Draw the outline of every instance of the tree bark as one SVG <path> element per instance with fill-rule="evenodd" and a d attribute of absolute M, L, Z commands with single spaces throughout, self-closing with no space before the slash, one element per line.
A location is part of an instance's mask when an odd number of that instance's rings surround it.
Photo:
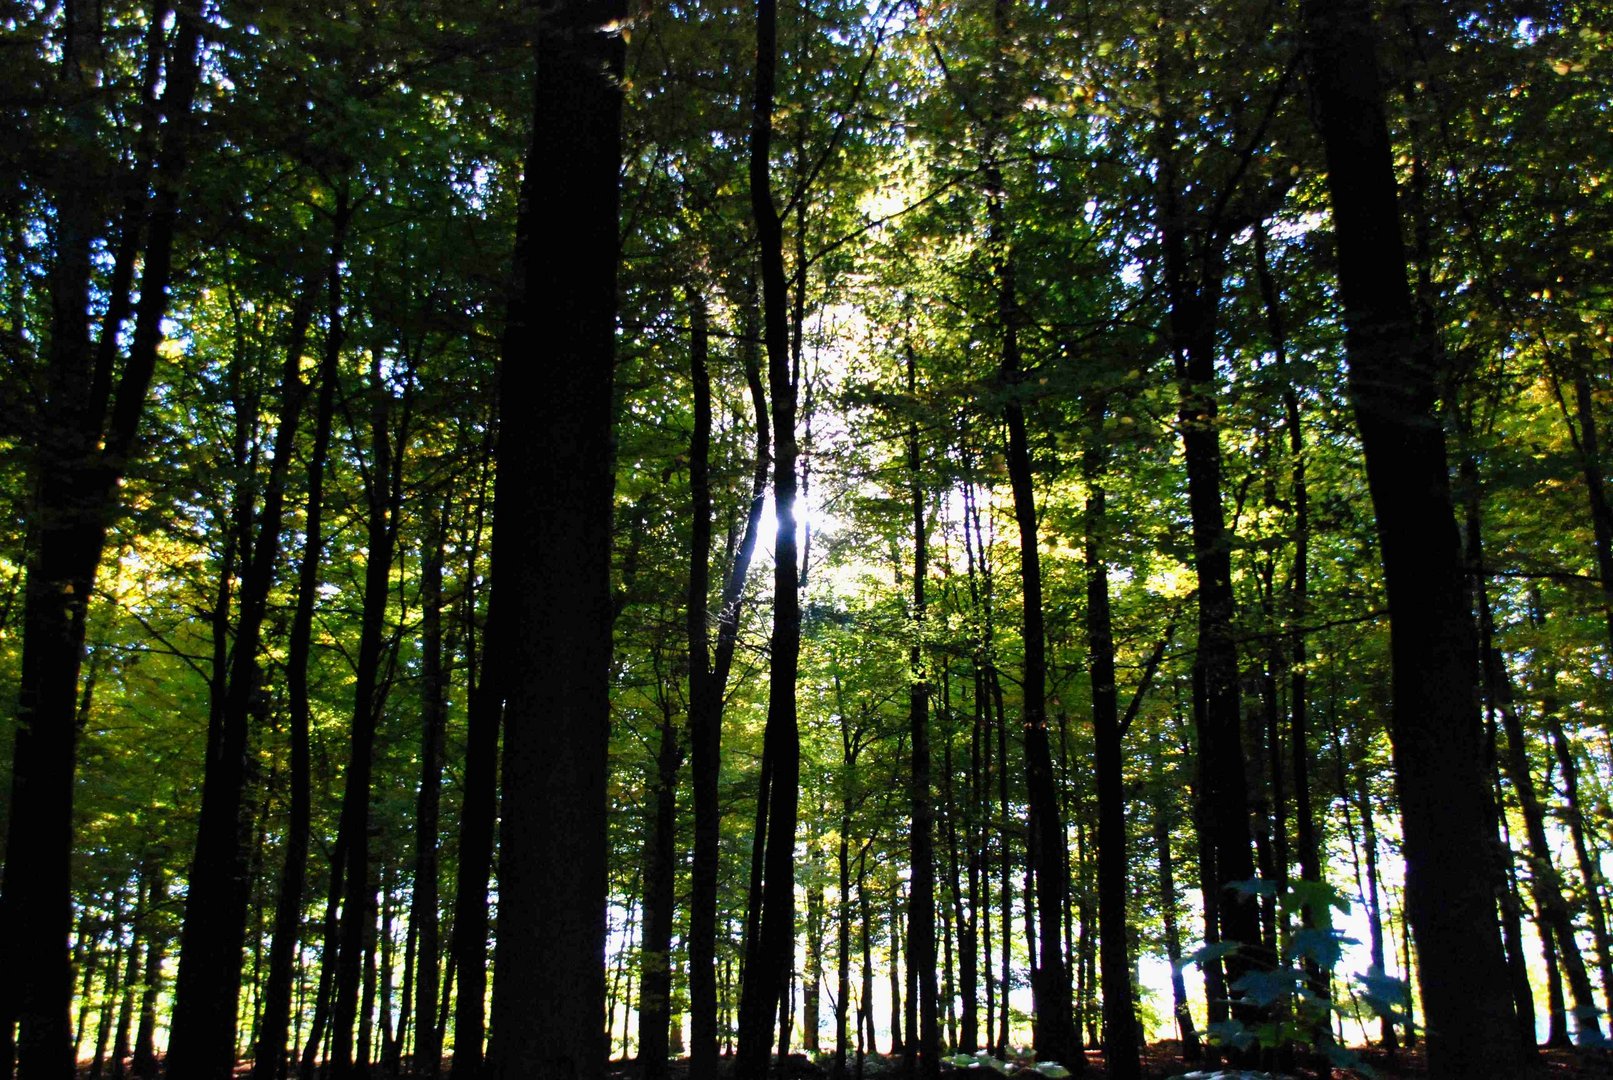
<path fill-rule="evenodd" d="M 653 819 L 649 824 L 644 878 L 643 935 L 640 951 L 641 972 L 638 1018 L 638 1060 L 644 1080 L 661 1080 L 666 1076 L 671 1012 L 671 967 L 676 878 L 676 789 L 683 754 L 670 698 L 664 699 L 654 777 Z"/>
<path fill-rule="evenodd" d="M 690 447 L 692 519 L 688 617 L 690 665 L 689 724 L 695 836 L 691 872 L 690 926 L 688 942 L 691 1026 L 690 1069 L 697 1077 L 714 1075 L 718 1053 L 718 1001 L 716 971 L 716 936 L 721 812 L 718 787 L 721 762 L 721 730 L 724 695 L 736 645 L 743 594 L 757 540 L 771 458 L 770 425 L 756 347 L 748 342 L 743 349 L 744 371 L 755 415 L 756 435 L 751 491 L 742 535 L 723 583 L 714 655 L 708 640 L 712 498 L 710 484 L 711 392 L 707 358 L 709 340 L 706 302 L 697 291 L 688 296 L 691 322 L 691 368 L 695 421 Z"/>
<path fill-rule="evenodd" d="M 415 817 L 415 860 L 410 919 L 417 977 L 409 988 L 415 1015 L 414 1072 L 434 1080 L 441 1066 L 441 1047 L 436 1037 L 439 949 L 439 817 L 442 773 L 444 768 L 443 736 L 447 713 L 447 676 L 444 669 L 442 614 L 443 602 L 443 569 L 448 520 L 445 508 L 428 537 L 422 559 L 422 707 L 421 770 Z"/>
<path fill-rule="evenodd" d="M 1404 824 L 1408 916 L 1419 943 L 1430 1075 L 1437 1080 L 1475 1075 L 1520 1076 L 1525 1058 L 1512 1009 L 1485 851 L 1494 843 L 1480 744 L 1476 687 L 1477 649 L 1466 599 L 1442 431 L 1433 411 L 1438 382 L 1430 342 L 1418 340 L 1407 281 L 1391 152 L 1369 7 L 1364 0 L 1307 0 L 1303 11 L 1312 67 L 1311 89 L 1328 166 L 1346 330 L 1348 377 L 1374 504 L 1391 613 L 1394 757 Z"/>
<path fill-rule="evenodd" d="M 609 1051 L 603 1035 L 607 881 L 607 754 L 612 623 L 613 380 L 619 229 L 623 44 L 616 26 L 625 15 L 623 0 L 574 0 L 544 14 L 537 41 L 533 134 L 523 186 L 502 372 L 542 363 L 549 376 L 545 394 L 517 395 L 513 379 L 502 379 L 495 529 L 503 535 L 498 599 L 506 713 L 499 885 L 500 917 L 487 1074 L 494 1080 L 601 1078 Z M 563 213 L 569 227 L 562 231 L 548 218 Z"/>
<path fill-rule="evenodd" d="M 404 447 L 404 425 L 391 426 L 394 396 L 383 372 L 379 354 L 372 354 L 370 378 L 370 470 L 366 479 L 367 527 L 365 569 L 349 751 L 338 830 L 338 845 L 344 857 L 334 868 L 332 895 L 341 899 L 337 938 L 327 944 L 327 955 L 335 958 L 336 973 L 331 1011 L 333 1076 L 338 1080 L 355 1076 L 363 1053 L 355 1053 L 355 1027 L 361 1017 L 360 1002 L 367 928 L 373 922 L 370 847 L 370 804 L 377 729 L 387 693 L 381 681 L 385 623 L 401 499 L 400 481 Z"/>
<path fill-rule="evenodd" d="M 327 328 L 320 366 L 312 449 L 308 464 L 304 543 L 300 554 L 296 598 L 287 646 L 286 673 L 290 710 L 289 814 L 286 829 L 284 861 L 277 895 L 267 983 L 264 993 L 263 1022 L 254 1053 L 254 1080 L 284 1080 L 288 1071 L 286 1051 L 294 970 L 300 935 L 311 816 L 310 706 L 308 673 L 312 647 L 312 622 L 323 549 L 323 487 L 333 422 L 338 365 L 344 337 L 340 269 L 349 214 L 345 190 L 337 195 L 330 260 L 327 270 Z"/>
<path fill-rule="evenodd" d="M 768 366 L 774 446 L 773 479 L 776 531 L 774 558 L 774 613 L 770 647 L 769 698 L 764 740 L 768 790 L 767 831 L 758 930 L 753 938 L 740 1005 L 738 1058 L 734 1069 L 739 1080 L 761 1080 L 767 1071 L 777 1007 L 792 967 L 794 928 L 794 855 L 800 759 L 795 693 L 799 662 L 800 624 L 796 507 L 798 450 L 795 430 L 797 390 L 791 369 L 788 328 L 788 289 L 784 272 L 782 225 L 772 197 L 770 154 L 777 56 L 777 16 L 775 0 L 758 0 L 756 20 L 756 61 L 749 164 L 750 200 L 759 243 L 763 296 L 763 335 Z"/>
<path fill-rule="evenodd" d="M 1118 711 L 1113 633 L 1109 591 L 1105 478 L 1107 449 L 1104 427 L 1105 403 L 1096 395 L 1086 404 L 1087 442 L 1083 456 L 1083 477 L 1087 490 L 1085 517 L 1086 622 L 1095 750 L 1094 765 L 1098 805 L 1098 923 L 1104 1027 L 1104 1050 L 1107 1075 L 1115 1080 L 1137 1080 L 1141 1073 L 1131 981 L 1132 970 L 1127 939 L 1127 891 L 1128 869 L 1122 733 Z"/>
<path fill-rule="evenodd" d="M 179 11 L 159 107 L 164 120 L 144 214 L 143 267 L 128 358 L 114 393 L 111 369 L 119 327 L 103 328 L 101 359 L 93 370 L 88 332 L 92 241 L 97 225 L 96 192 L 72 156 L 64 156 L 54 192 L 57 261 L 50 271 L 52 334 L 28 507 L 22 643 L 3 881 L 0 887 L 0 966 L 10 974 L 0 992 L 0 1075 L 10 1076 L 14 1057 L 19 1080 L 66 1080 L 74 1070 L 70 1007 L 73 985 L 68 943 L 72 930 L 71 871 L 77 692 L 85 638 L 85 617 L 109 527 L 119 508 L 119 482 L 127 470 L 163 336 L 183 182 L 190 156 L 194 124 L 191 106 L 198 82 L 201 16 L 189 8 Z M 83 111 L 96 109 L 97 8 L 77 1 L 68 6 L 62 66 L 70 123 L 90 123 Z"/>
<path fill-rule="evenodd" d="M 921 450 L 917 420 L 908 425 L 907 450 L 914 553 L 909 661 L 910 809 L 910 876 L 908 926 L 908 967 L 916 982 L 917 1033 L 910 1028 L 905 1067 L 908 1074 L 931 1080 L 939 1075 L 940 1039 L 937 1011 L 934 845 L 934 809 L 932 793 L 929 718 L 930 685 L 923 650 L 926 617 L 928 562 L 925 496 L 921 473 Z M 910 345 L 907 350 L 907 391 L 916 408 L 917 388 L 916 358 Z"/>

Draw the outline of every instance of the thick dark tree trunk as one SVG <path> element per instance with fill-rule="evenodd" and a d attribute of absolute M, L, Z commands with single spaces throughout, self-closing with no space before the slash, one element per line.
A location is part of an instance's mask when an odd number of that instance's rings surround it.
<path fill-rule="evenodd" d="M 1122 734 L 1115 677 L 1115 655 L 1107 567 L 1108 528 L 1104 484 L 1107 453 L 1103 400 L 1096 396 L 1087 405 L 1087 443 L 1083 456 L 1083 477 L 1087 490 L 1085 517 L 1086 622 L 1095 747 L 1094 766 L 1098 808 L 1098 923 L 1104 1027 L 1104 1050 L 1107 1075 L 1115 1080 L 1134 1080 L 1141 1076 L 1127 929 L 1128 868 Z"/>
<path fill-rule="evenodd" d="M 930 686 L 922 646 L 926 614 L 927 530 L 918 423 L 908 425 L 907 447 L 914 553 L 912 588 L 909 707 L 910 761 L 910 875 L 908 928 L 908 968 L 916 982 L 917 1032 L 909 1031 L 906 1071 L 928 1080 L 939 1076 L 940 1043 L 936 973 L 936 922 L 934 855 L 934 807 L 932 798 L 929 717 Z M 917 387 L 916 359 L 910 345 L 907 354 L 907 391 L 916 401 Z"/>
<path fill-rule="evenodd" d="M 502 378 L 495 529 L 502 534 L 499 591 L 506 720 L 499 886 L 500 919 L 487 1073 L 495 1080 L 601 1078 L 609 1051 L 603 1035 L 607 881 L 607 755 L 612 619 L 613 377 L 619 225 L 623 45 L 617 26 L 626 13 L 623 0 L 573 0 L 545 13 L 536 44 L 535 116 L 517 230 L 515 273 L 502 359 L 504 373 L 541 364 L 547 383 L 541 395 L 517 394 L 513 378 Z M 566 230 L 549 219 L 564 214 Z"/>
<path fill-rule="evenodd" d="M 144 212 L 143 266 L 128 357 L 114 393 L 113 370 L 120 327 L 103 327 L 100 350 L 92 350 L 88 336 L 92 241 L 99 224 L 93 168 L 64 153 L 54 194 L 56 262 L 50 272 L 52 328 L 28 511 L 22 642 L 3 878 L 0 882 L 0 969 L 8 973 L 0 990 L 0 1076 L 11 1076 L 13 1057 L 20 1080 L 64 1080 L 72 1075 L 74 1050 L 69 1016 L 73 985 L 68 944 L 72 929 L 71 875 L 77 692 L 85 638 L 85 615 L 150 385 L 163 335 L 181 193 L 192 143 L 192 104 L 199 73 L 200 15 L 189 8 L 178 13 L 160 104 L 164 121 Z M 94 123 L 81 112 L 99 108 L 95 90 L 99 8 L 75 1 L 65 11 L 70 28 L 61 60 L 72 123 Z"/>
<path fill-rule="evenodd" d="M 770 645 L 769 700 L 763 750 L 767 773 L 767 833 L 757 932 L 751 941 L 740 1008 L 737 1076 L 743 1080 L 760 1080 L 767 1072 L 776 1011 L 792 967 L 794 928 L 794 856 L 800 759 L 795 693 L 799 661 L 800 625 L 796 523 L 797 464 L 796 415 L 797 390 L 790 364 L 787 285 L 784 271 L 781 222 L 772 197 L 770 152 L 777 56 L 777 16 L 775 0 L 758 0 L 756 20 L 756 63 L 749 164 L 751 208 L 760 246 L 764 325 L 774 445 L 773 484 L 777 525 L 774 554 L 774 614 Z"/>
<path fill-rule="evenodd" d="M 1486 853 L 1494 843 L 1476 697 L 1477 651 L 1466 595 L 1442 430 L 1433 410 L 1439 382 L 1431 344 L 1417 335 L 1406 275 L 1393 167 L 1369 5 L 1363 0 L 1307 0 L 1303 10 L 1312 63 L 1312 94 L 1326 154 L 1337 241 L 1351 391 L 1376 514 L 1391 613 L 1395 764 L 1404 825 L 1408 915 L 1419 945 L 1431 1077 L 1520 1076 L 1524 1055 L 1509 992 Z"/>
<path fill-rule="evenodd" d="M 340 268 L 349 209 L 344 191 L 337 196 L 330 264 L 327 273 L 327 329 L 321 360 L 312 450 L 308 462 L 304 542 L 299 561 L 297 596 L 287 645 L 286 676 L 290 708 L 289 814 L 286 827 L 284 862 L 277 894 L 267 985 L 264 992 L 263 1021 L 254 1056 L 254 1080 L 284 1080 L 287 1074 L 286 1049 L 295 963 L 300 935 L 311 817 L 310 705 L 308 672 L 312 646 L 312 620 L 319 583 L 319 567 L 323 551 L 323 485 L 333 422 L 338 364 L 343 342 Z"/>

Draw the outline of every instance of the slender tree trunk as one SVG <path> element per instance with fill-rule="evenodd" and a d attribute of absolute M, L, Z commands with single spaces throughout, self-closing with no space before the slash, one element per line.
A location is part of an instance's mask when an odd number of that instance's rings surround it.
<path fill-rule="evenodd" d="M 1379 972 L 1387 972 L 1380 894 L 1380 881 L 1378 861 L 1378 845 L 1373 808 L 1365 770 L 1358 771 L 1358 795 L 1362 820 L 1363 843 L 1366 854 L 1367 888 L 1366 907 L 1369 936 L 1369 954 L 1372 966 Z M 1381 1040 L 1386 1049 L 1394 1049 L 1396 1045 L 1393 1023 L 1385 1014 L 1381 1019 Z"/>
<path fill-rule="evenodd" d="M 927 528 L 918 423 L 914 420 L 907 430 L 907 449 L 914 552 L 911 619 L 913 639 L 909 651 L 910 812 L 910 875 L 908 925 L 908 968 L 916 982 L 917 1032 L 910 1029 L 906 1068 L 909 1073 L 930 1080 L 939 1075 L 940 1039 L 937 1011 L 934 845 L 934 810 L 932 793 L 929 718 L 930 685 L 922 647 L 926 616 L 928 564 Z M 907 350 L 907 394 L 917 399 L 916 357 L 910 345 Z"/>
<path fill-rule="evenodd" d="M 823 951 L 826 916 L 821 864 L 814 850 L 811 883 L 807 893 L 806 934 L 806 962 L 802 982 L 802 1049 L 813 1056 L 820 1051 L 819 1025 L 820 1021 L 821 989 L 823 978 Z"/>
<path fill-rule="evenodd" d="M 91 917 L 87 906 L 80 924 L 77 943 L 74 950 L 83 973 L 82 988 L 79 994 L 77 1016 L 72 1039 L 72 1049 L 75 1065 L 80 1053 L 91 1007 L 94 978 L 99 969 L 100 953 L 96 946 L 99 930 L 97 923 Z"/>
<path fill-rule="evenodd" d="M 126 1060 L 129 1056 L 136 990 L 141 978 L 142 949 L 146 946 L 150 917 L 149 864 L 142 867 L 138 897 L 131 924 L 131 938 L 118 1010 L 112 1056 L 111 1075 L 114 1080 L 122 1080 L 126 1074 Z"/>
<path fill-rule="evenodd" d="M 770 645 L 769 704 L 764 738 L 768 791 L 767 832 L 759 923 L 748 958 L 740 1008 L 738 1080 L 760 1080 L 767 1073 L 775 1013 L 792 966 L 794 927 L 794 859 L 800 756 L 795 693 L 799 662 L 800 626 L 796 524 L 796 388 L 790 362 L 782 229 L 770 186 L 770 153 L 777 55 L 776 0 L 758 0 L 756 22 L 756 63 L 749 164 L 751 206 L 759 240 L 763 293 L 764 339 L 768 365 L 774 445 L 773 469 L 776 527 L 774 558 L 774 615 Z"/>
<path fill-rule="evenodd" d="M 479 1080 L 483 1065 L 489 917 L 488 888 L 492 864 L 498 792 L 499 735 L 503 712 L 503 668 L 499 594 L 505 547 L 496 529 L 491 537 L 487 613 L 479 678 L 470 670 L 465 760 L 459 840 L 459 854 L 449 964 L 460 984 L 453 998 L 454 1049 L 449 1080 Z M 473 628 L 474 604 L 466 603 L 467 657 L 475 655 Z M 499 513 L 500 489 L 494 488 L 494 518 Z M 512 498 L 508 485 L 502 489 L 505 502 Z"/>
<path fill-rule="evenodd" d="M 1176 909 L 1177 901 L 1170 837 L 1172 820 L 1170 812 L 1171 796 L 1162 781 L 1157 784 L 1153 826 L 1159 870 L 1159 897 L 1167 958 L 1171 966 L 1172 1008 L 1185 1060 L 1196 1061 L 1201 1053 L 1195 1024 L 1188 1004 L 1181 962 L 1181 949 Z"/>
<path fill-rule="evenodd" d="M 695 831 L 688 940 L 691 1026 L 690 1069 L 695 1076 L 714 1076 L 718 1052 L 716 937 L 721 808 L 718 801 L 723 700 L 737 640 L 741 604 L 765 503 L 765 492 L 771 458 L 769 419 L 756 347 L 748 343 L 743 349 L 745 375 L 754 410 L 756 438 L 751 490 L 743 532 L 722 588 L 715 655 L 709 654 L 709 601 L 712 498 L 710 484 L 711 389 L 707 367 L 708 321 L 705 298 L 693 290 L 689 297 L 691 325 L 691 376 L 694 392 L 695 422 L 690 451 L 692 518 L 688 621 L 690 661 L 689 721 Z"/>
<path fill-rule="evenodd" d="M 950 671 L 943 660 L 943 715 L 947 720 L 942 779 L 952 922 L 956 927 L 956 985 L 952 978 L 954 964 L 949 935 L 946 991 L 943 995 L 951 1009 L 953 985 L 957 986 L 961 1003 L 957 1026 L 950 1034 L 950 1042 L 955 1051 L 972 1052 L 978 1048 L 977 983 L 977 943 L 972 908 L 966 911 L 957 822 L 960 812 L 965 816 L 965 843 L 970 845 L 969 858 L 972 890 L 977 876 L 973 862 L 973 807 L 964 810 L 958 806 L 955 796 L 953 758 L 953 721 Z M 972 784 L 974 769 L 971 763 L 970 775 Z"/>
<path fill-rule="evenodd" d="M 435 1037 L 438 990 L 439 934 L 439 818 L 441 779 L 444 766 L 443 737 L 447 709 L 442 620 L 444 551 L 448 522 L 445 507 L 426 540 L 422 560 L 422 684 L 421 772 L 416 802 L 414 867 L 410 919 L 413 965 L 405 966 L 405 1014 L 414 1007 L 414 1072 L 434 1079 L 440 1067 L 441 1048 Z M 418 974 L 411 983 L 411 973 L 417 965 Z"/>
<path fill-rule="evenodd" d="M 99 1080 L 103 1072 L 114 1020 L 113 1003 L 120 997 L 122 973 L 119 951 L 119 942 L 124 915 L 123 906 L 123 889 L 121 885 L 114 895 L 110 913 L 111 919 L 108 961 L 98 1018 L 95 1049 L 89 1074 L 92 1080 Z"/>
<path fill-rule="evenodd" d="M 831 1075 L 836 1080 L 845 1080 L 850 996 L 850 932 L 851 910 L 849 853 L 850 814 L 848 808 L 843 810 L 837 850 L 838 888 L 837 919 L 837 970 L 836 997 L 834 1003 L 835 1027 L 835 1051 Z"/>
<path fill-rule="evenodd" d="M 146 1080 L 156 1076 L 158 1070 L 154 1047 L 157 1018 L 157 1007 L 162 978 L 162 964 L 166 940 L 155 924 L 147 928 L 148 946 L 144 965 L 145 977 L 141 998 L 139 1023 L 137 1028 L 131 1065 L 131 1075 Z M 166 899 L 166 883 L 161 865 L 152 864 L 148 891 L 148 904 L 154 909 Z"/>
<path fill-rule="evenodd" d="M 1521 1075 L 1524 1055 L 1507 986 L 1505 962 L 1495 920 L 1488 860 L 1474 856 L 1494 843 L 1479 735 L 1474 636 L 1464 590 L 1442 430 L 1432 411 L 1438 383 L 1430 343 L 1418 340 L 1406 275 L 1394 176 L 1369 6 L 1362 0 L 1306 1 L 1304 12 L 1313 76 L 1311 88 L 1326 156 L 1337 240 L 1351 390 L 1376 514 L 1391 613 L 1395 763 L 1404 824 L 1408 913 L 1419 942 L 1431 1077 Z"/>
<path fill-rule="evenodd" d="M 1604 1000 L 1607 1004 L 1609 1015 L 1613 1015 L 1613 954 L 1603 902 L 1604 882 L 1601 875 L 1599 862 L 1593 855 L 1588 842 L 1579 790 L 1578 764 L 1567 737 L 1554 699 L 1542 703 L 1542 712 L 1547 724 L 1567 804 L 1567 817 L 1581 879 L 1584 884 L 1586 905 L 1589 912 L 1603 986 Z"/>
<path fill-rule="evenodd" d="M 860 1078 L 863 1070 L 862 1056 L 865 1046 L 862 1032 L 866 1029 L 866 1053 L 878 1054 L 873 1011 L 874 980 L 872 956 L 873 925 L 867 888 L 866 848 L 859 860 L 857 884 L 861 921 L 861 994 L 859 1002 L 859 1057 L 857 1071 Z"/>
<path fill-rule="evenodd" d="M 326 955 L 333 956 L 336 968 L 331 1013 L 333 1076 L 338 1080 L 356 1076 L 355 1027 L 359 1020 L 366 927 L 373 921 L 369 824 L 375 739 L 386 693 L 380 679 L 385 639 L 385 623 L 398 522 L 399 499 L 394 478 L 400 471 L 403 454 L 402 423 L 394 431 L 390 422 L 394 396 L 383 374 L 378 353 L 372 356 L 370 379 L 370 473 L 366 484 L 367 514 L 367 548 L 348 760 L 337 837 L 344 856 L 336 873 L 332 896 L 342 898 L 337 937 Z"/>
<path fill-rule="evenodd" d="M 1108 528 L 1104 484 L 1107 452 L 1103 401 L 1096 397 L 1086 405 L 1088 426 L 1087 443 L 1083 457 L 1083 476 L 1087 489 L 1085 512 L 1086 615 L 1095 749 L 1095 778 L 1098 802 L 1098 919 L 1104 1027 L 1104 1050 L 1107 1075 L 1115 1080 L 1137 1080 L 1141 1074 L 1131 982 L 1132 971 L 1127 940 L 1127 888 L 1128 868 L 1122 734 L 1118 712 L 1113 634 L 1107 567 Z"/>
<path fill-rule="evenodd" d="M 247 757 L 251 717 L 263 694 L 263 670 L 257 654 L 279 556 L 285 488 L 292 462 L 301 412 L 308 391 L 300 373 L 304 344 L 316 304 L 317 284 L 310 279 L 297 299 L 280 384 L 280 411 L 272 460 L 254 535 L 250 536 L 250 494 L 236 494 L 243 507 L 242 549 L 251 551 L 243 569 L 237 619 L 216 740 L 211 738 L 204 772 L 202 806 L 187 895 L 173 1025 L 167 1069 L 168 1075 L 182 1078 L 209 1075 L 235 1059 L 235 1012 L 252 872 L 243 833 L 251 824 L 244 802 L 250 773 Z"/>
<path fill-rule="evenodd" d="M 343 343 L 341 265 L 350 213 L 345 189 L 337 193 L 330 258 L 325 280 L 327 289 L 327 328 L 321 359 L 312 448 L 307 467 L 307 496 L 303 547 L 300 554 L 295 605 L 287 645 L 286 674 L 290 713 L 289 815 L 286 827 L 284 861 L 277 895 L 267 983 L 264 993 L 263 1022 L 254 1054 L 254 1080 L 284 1080 L 287 1074 L 286 1045 L 294 968 L 300 937 L 311 815 L 310 705 L 308 672 L 312 648 L 312 622 L 323 549 L 323 487 L 333 423 L 338 366 Z"/>
<path fill-rule="evenodd" d="M 653 818 L 649 829 L 645 864 L 644 935 L 640 952 L 641 970 L 638 1018 L 638 1060 L 645 1080 L 661 1080 L 667 1075 L 669 1030 L 671 1015 L 671 961 L 676 879 L 676 791 L 683 752 L 670 700 L 663 701 L 663 714 L 655 768 Z"/>
<path fill-rule="evenodd" d="M 1237 651 L 1233 628 L 1235 605 L 1231 567 L 1232 536 L 1226 528 L 1222 498 L 1222 467 L 1215 379 L 1216 327 L 1223 272 L 1219 235 L 1203 227 L 1194 234 L 1185 219 L 1171 161 L 1175 148 L 1162 152 L 1164 213 L 1163 238 L 1165 283 L 1169 304 L 1169 331 L 1179 394 L 1178 420 L 1186 465 L 1198 592 L 1198 647 L 1195 659 L 1195 722 L 1198 732 L 1201 850 L 1209 855 L 1206 879 L 1206 922 L 1214 916 L 1216 941 L 1239 946 L 1224 962 L 1225 984 L 1211 989 L 1212 998 L 1230 998 L 1232 1017 L 1252 1027 L 1259 1012 L 1241 1003 L 1242 994 L 1229 988 L 1260 959 L 1262 935 L 1257 904 L 1230 889 L 1230 884 L 1256 876 L 1251 851 Z M 1207 980 L 1217 982 L 1221 977 L 1213 962 L 1206 969 Z"/>
<path fill-rule="evenodd" d="M 354 1067 L 357 1075 L 367 1077 L 374 1057 L 375 1035 L 375 1009 L 378 986 L 379 967 L 377 953 L 380 935 L 377 930 L 377 922 L 381 917 L 380 892 L 384 892 L 384 884 L 378 888 L 372 863 L 366 882 L 366 898 L 363 907 L 365 917 L 361 943 L 362 957 L 359 1002 L 357 1010 L 357 1030 L 354 1045 Z"/>
<path fill-rule="evenodd" d="M 1308 654 L 1304 624 L 1309 612 L 1309 555 L 1310 521 L 1306 450 L 1298 392 L 1289 367 L 1287 332 L 1277 285 L 1270 269 L 1264 227 L 1255 227 L 1256 272 L 1266 314 L 1270 339 L 1278 366 L 1288 377 L 1282 395 L 1289 454 L 1294 551 L 1289 582 L 1288 642 L 1289 706 L 1289 749 L 1293 780 L 1295 815 L 1295 850 L 1301 883 L 1321 883 L 1320 855 L 1310 789 Z M 1325 1001 L 1329 990 L 1319 962 L 1308 955 L 1303 962 L 1310 992 Z M 1315 929 L 1316 919 L 1308 905 L 1300 910 L 1302 928 Z"/>
<path fill-rule="evenodd" d="M 903 1003 L 904 999 L 901 972 L 901 957 L 903 932 L 899 887 L 893 884 L 889 917 L 889 961 L 891 1056 L 905 1054 Z"/>
<path fill-rule="evenodd" d="M 1537 908 L 1536 915 L 1545 973 L 1548 1005 L 1547 1034 L 1544 1046 L 1553 1049 L 1567 1049 L 1572 1046 L 1567 1019 L 1567 1012 L 1556 939 L 1550 920 Z"/>
<path fill-rule="evenodd" d="M 603 1038 L 607 882 L 607 755 L 612 619 L 613 378 L 619 226 L 623 44 L 615 28 L 626 13 L 622 0 L 575 0 L 546 15 L 538 37 L 535 119 L 517 229 L 516 272 L 504 342 L 503 371 L 541 362 L 550 376 L 543 395 L 516 394 L 513 379 L 501 382 L 496 527 L 509 545 L 499 587 L 512 601 L 499 617 L 508 663 L 500 677 L 507 701 L 499 887 L 500 915 L 488 1074 L 495 1080 L 540 1076 L 571 1080 L 602 1077 L 609 1048 Z M 548 218 L 563 213 L 570 227 L 562 233 Z"/>

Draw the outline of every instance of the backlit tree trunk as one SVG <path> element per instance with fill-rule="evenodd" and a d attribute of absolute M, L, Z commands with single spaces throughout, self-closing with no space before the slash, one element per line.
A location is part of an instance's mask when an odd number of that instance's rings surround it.
<path fill-rule="evenodd" d="M 1408 917 L 1418 941 L 1431 1077 L 1520 1076 L 1524 1064 L 1497 926 L 1487 851 L 1493 843 L 1476 697 L 1477 649 L 1465 593 L 1443 433 L 1434 411 L 1438 382 L 1431 345 L 1416 334 L 1396 197 L 1396 186 L 1369 6 L 1362 0 L 1307 0 L 1303 9 L 1312 65 L 1311 89 L 1327 161 L 1345 321 L 1350 388 L 1374 505 L 1390 606 L 1394 755 L 1404 826 Z"/>
<path fill-rule="evenodd" d="M 612 621 L 613 381 L 621 140 L 622 0 L 575 0 L 544 12 L 537 36 L 534 122 L 517 227 L 515 273 L 503 348 L 495 531 L 500 533 L 501 680 L 506 702 L 499 892 L 500 915 L 487 1072 L 494 1080 L 598 1078 L 605 1068 L 606 794 Z M 542 393 L 521 393 L 512 374 L 518 367 L 543 377 Z"/>

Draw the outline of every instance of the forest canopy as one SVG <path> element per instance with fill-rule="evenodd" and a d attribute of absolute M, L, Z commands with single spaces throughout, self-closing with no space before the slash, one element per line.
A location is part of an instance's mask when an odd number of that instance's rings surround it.
<path fill-rule="evenodd" d="M 10 1078 L 446 1076 L 761 1080 L 774 1066 L 835 1076 L 975 1070 L 1130 1078 L 1221 1066 L 1326 1075 L 1331 1068 L 1506 1078 L 1595 1053 L 1613 1020 L 1613 515 L 1602 448 L 1613 413 L 1613 316 L 1604 257 L 1613 223 L 1613 25 L 1602 7 L 1550 2 L 863 0 L 494 3 L 489 0 L 61 0 L 0 13 L 0 701 L 0 1074 Z"/>

